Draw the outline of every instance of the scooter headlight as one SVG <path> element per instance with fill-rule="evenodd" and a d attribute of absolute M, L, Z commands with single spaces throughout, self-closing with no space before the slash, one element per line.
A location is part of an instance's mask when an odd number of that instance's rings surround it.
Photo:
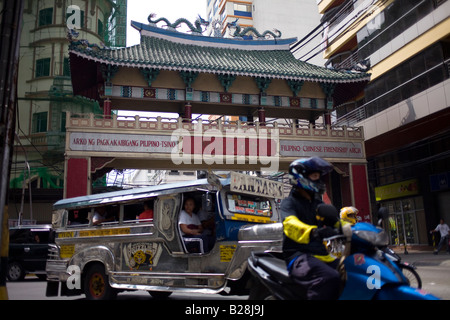
<path fill-rule="evenodd" d="M 389 238 L 387 234 L 383 229 L 379 232 L 367 231 L 361 230 L 359 231 L 355 231 L 354 234 L 361 239 L 366 241 L 377 247 L 386 246 L 389 244 Z"/>

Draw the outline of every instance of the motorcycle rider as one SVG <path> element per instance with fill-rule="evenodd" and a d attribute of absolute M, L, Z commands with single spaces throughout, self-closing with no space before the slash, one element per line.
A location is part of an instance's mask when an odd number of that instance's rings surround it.
<path fill-rule="evenodd" d="M 325 191 L 325 186 L 319 178 L 332 171 L 332 164 L 318 157 L 304 159 L 298 159 L 291 163 L 289 169 L 289 175 L 290 181 L 293 186 L 289 196 L 281 202 L 281 213 L 283 220 L 283 253 L 290 276 L 301 286 L 306 289 L 306 298 L 310 300 L 330 300 L 339 298 L 340 276 L 337 270 L 338 261 L 329 254 L 322 240 L 336 234 L 331 226 L 323 226 L 319 227 L 320 223 L 316 216 L 317 207 L 323 203 L 318 197 Z"/>
<path fill-rule="evenodd" d="M 357 216 L 359 212 L 360 211 L 356 208 L 352 206 L 348 206 L 350 207 L 345 207 L 341 208 L 340 212 L 340 216 L 341 220 L 350 223 L 351 225 L 355 225 L 357 222 Z"/>

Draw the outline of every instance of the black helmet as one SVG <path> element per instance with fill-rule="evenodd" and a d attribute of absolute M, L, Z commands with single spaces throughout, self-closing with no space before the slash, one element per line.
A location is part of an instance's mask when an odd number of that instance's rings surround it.
<path fill-rule="evenodd" d="M 292 162 L 289 167 L 289 173 L 290 183 L 295 186 L 302 188 L 308 191 L 317 192 L 321 192 L 325 191 L 325 187 L 323 183 L 319 180 L 315 181 L 310 180 L 309 177 L 310 173 L 319 172 L 321 176 L 325 175 L 333 170 L 333 166 L 326 161 L 318 157 L 312 157 L 310 158 L 299 159 Z"/>

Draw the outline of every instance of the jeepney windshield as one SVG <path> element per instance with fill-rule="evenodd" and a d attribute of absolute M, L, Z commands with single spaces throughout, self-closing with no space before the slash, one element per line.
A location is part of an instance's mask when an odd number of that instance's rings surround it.
<path fill-rule="evenodd" d="M 236 193 L 228 192 L 227 195 L 227 207 L 229 212 L 236 213 L 255 215 L 257 216 L 272 217 L 273 212 L 272 211 L 271 205 L 269 200 L 265 198 L 249 195 L 244 195 Z"/>

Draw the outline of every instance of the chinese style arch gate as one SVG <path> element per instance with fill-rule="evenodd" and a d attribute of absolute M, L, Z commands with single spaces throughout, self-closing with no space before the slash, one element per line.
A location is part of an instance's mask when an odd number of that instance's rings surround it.
<path fill-rule="evenodd" d="M 286 171 L 290 162 L 300 157 L 321 156 L 334 164 L 337 172 L 330 176 L 331 187 L 328 193 L 336 205 L 353 205 L 359 208 L 363 219 L 370 220 L 370 215 L 364 141 L 362 128 L 330 126 L 328 115 L 332 109 L 359 94 L 369 79 L 367 74 L 338 72 L 296 60 L 288 48 L 296 39 L 265 39 L 249 40 L 230 38 L 207 37 L 200 34 L 188 34 L 132 21 L 132 26 L 141 32 L 140 45 L 117 49 L 104 48 L 71 38 L 69 49 L 71 72 L 74 94 L 98 101 L 104 108 L 104 114 L 68 114 L 66 126 L 66 164 L 65 197 L 90 194 L 92 181 L 110 169 L 186 169 L 265 170 Z M 112 110 L 167 112 L 178 113 L 178 119 L 167 119 L 163 117 L 145 118 L 139 116 L 124 118 L 118 117 Z M 214 115 L 211 119 L 192 118 L 192 114 Z M 321 115 L 326 121 L 321 124 L 314 123 Z"/>

